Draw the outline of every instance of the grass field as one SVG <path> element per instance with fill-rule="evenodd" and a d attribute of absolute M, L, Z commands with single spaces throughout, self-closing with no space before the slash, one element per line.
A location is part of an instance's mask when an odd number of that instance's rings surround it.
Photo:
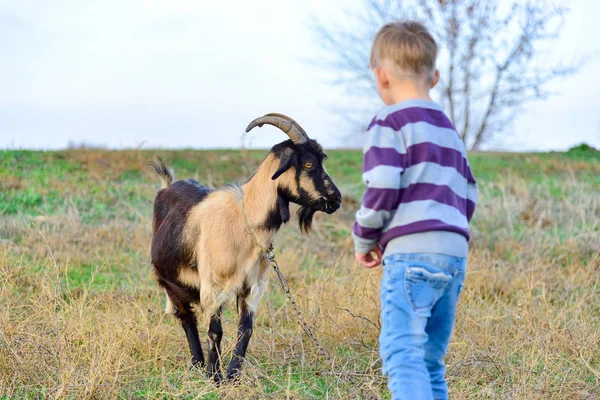
<path fill-rule="evenodd" d="M 360 179 L 361 153 L 352 151 L 329 151 L 328 169 L 345 196 L 342 210 L 330 216 L 318 213 L 312 234 L 303 237 L 293 221 L 282 229 L 275 243 L 278 261 L 305 316 L 335 360 L 329 364 L 300 329 L 294 312 L 272 275 L 267 294 L 261 304 L 240 385 L 216 387 L 200 372 L 188 369 L 190 359 L 185 334 L 175 319 L 162 315 L 164 296 L 155 283 L 149 261 L 152 201 L 160 183 L 143 163 L 159 153 L 174 168 L 177 178 L 192 177 L 211 187 L 248 177 L 266 151 L 110 151 L 80 148 L 54 152 L 0 151 L 0 398 L 51 398 L 364 399 L 389 398 L 377 350 L 380 270 L 365 271 L 353 261 L 350 227 L 363 189 Z M 480 201 L 474 218 L 467 280 L 461 296 L 456 328 L 446 361 L 451 395 L 454 399 L 600 399 L 600 154 L 582 147 L 566 153 L 530 154 L 475 153 L 469 157 L 480 186 Z M 224 323 L 225 360 L 231 355 L 237 317 L 229 306 Z"/>

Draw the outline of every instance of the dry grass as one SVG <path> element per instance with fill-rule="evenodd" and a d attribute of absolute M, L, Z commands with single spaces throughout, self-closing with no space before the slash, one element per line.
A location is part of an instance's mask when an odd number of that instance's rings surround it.
<path fill-rule="evenodd" d="M 188 370 L 189 358 L 185 336 L 175 320 L 162 314 L 163 296 L 154 282 L 148 261 L 151 197 L 158 184 L 144 173 L 134 188 L 149 199 L 139 204 L 117 198 L 120 211 L 98 222 L 87 223 L 74 194 L 90 190 L 77 180 L 60 186 L 65 202 L 50 215 L 4 215 L 0 222 L 0 398 L 217 398 L 232 399 L 295 398 L 370 399 L 389 398 L 377 351 L 380 270 L 366 271 L 354 264 L 348 233 L 357 202 L 349 197 L 341 211 L 331 216 L 318 215 L 312 235 L 303 237 L 296 226 L 284 226 L 277 242 L 277 258 L 298 302 L 322 342 L 334 356 L 333 364 L 327 363 L 303 333 L 274 276 L 259 313 L 240 385 L 215 388 L 200 371 Z M 481 183 L 482 198 L 474 225 L 468 276 L 461 298 L 455 334 L 446 360 L 452 399 L 600 399 L 600 196 L 593 186 L 575 176 L 561 181 L 566 196 L 556 198 L 548 187 L 511 174 Z M 73 152 L 66 157 L 84 164 L 89 186 L 115 185 L 130 190 L 117 178 L 148 157 L 137 154 Z M 231 353 L 237 318 L 230 307 L 226 315 L 224 343 L 226 361 Z M 110 168 L 112 183 L 97 170 Z M 213 169 L 210 176 L 217 182 L 226 179 Z M 27 176 L 12 181 L 27 187 Z M 353 188 L 354 183 L 349 180 L 340 186 Z"/>

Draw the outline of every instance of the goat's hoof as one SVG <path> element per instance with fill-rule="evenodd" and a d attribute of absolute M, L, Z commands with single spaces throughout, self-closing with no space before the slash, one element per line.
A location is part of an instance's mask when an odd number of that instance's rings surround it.
<path fill-rule="evenodd" d="M 215 373 L 213 372 L 208 372 L 207 375 L 208 379 L 212 379 L 216 385 L 216 386 L 220 386 L 221 383 L 223 379 L 222 374 L 219 372 Z"/>
<path fill-rule="evenodd" d="M 240 374 L 238 370 L 236 373 L 230 374 L 227 375 L 227 379 L 228 383 L 235 385 L 240 383 Z"/>

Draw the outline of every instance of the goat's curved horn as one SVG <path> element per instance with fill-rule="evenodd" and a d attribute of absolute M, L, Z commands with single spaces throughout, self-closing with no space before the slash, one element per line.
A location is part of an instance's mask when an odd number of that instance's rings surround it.
<path fill-rule="evenodd" d="M 283 114 L 277 113 L 269 113 L 264 116 L 273 116 L 282 118 L 287 120 L 294 124 L 298 129 L 300 131 L 308 138 L 308 136 L 306 132 L 300 125 L 300 124 L 290 117 Z"/>
<path fill-rule="evenodd" d="M 278 128 L 288 135 L 294 144 L 302 144 L 308 142 L 308 137 L 304 131 L 299 128 L 299 125 L 287 117 L 285 118 L 278 115 L 276 116 L 267 114 L 267 115 L 257 118 L 250 123 L 246 129 L 246 133 L 257 126 L 261 127 L 265 124 L 269 124 Z"/>

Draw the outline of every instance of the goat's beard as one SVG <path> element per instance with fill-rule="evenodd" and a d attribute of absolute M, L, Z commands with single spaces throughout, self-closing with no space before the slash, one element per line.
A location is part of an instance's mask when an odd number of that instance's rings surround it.
<path fill-rule="evenodd" d="M 303 206 L 297 210 L 297 214 L 300 230 L 304 233 L 308 233 L 311 229 L 314 214 L 319 210 L 310 206 Z"/>

